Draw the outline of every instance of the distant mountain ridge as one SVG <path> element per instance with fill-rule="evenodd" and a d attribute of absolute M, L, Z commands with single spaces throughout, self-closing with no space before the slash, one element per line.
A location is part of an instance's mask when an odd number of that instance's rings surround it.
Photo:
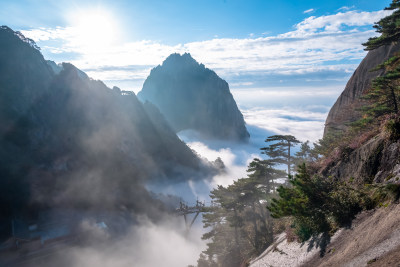
<path fill-rule="evenodd" d="M 144 102 L 148 101 L 157 106 L 176 132 L 188 129 L 196 130 L 208 137 L 223 139 L 240 140 L 244 141 L 249 138 L 249 134 L 246 128 L 242 113 L 240 112 L 232 95 L 229 90 L 229 86 L 227 82 L 222 79 L 213 71 L 200 64 L 187 53 L 182 55 L 174 53 L 170 55 L 162 64 L 154 68 L 144 83 L 142 90 L 138 94 L 138 98 Z"/>
<path fill-rule="evenodd" d="M 111 209 L 123 206 L 136 213 L 145 213 L 153 217 L 158 215 L 152 208 L 163 206 L 152 198 L 144 186 L 148 181 L 160 181 L 179 182 L 198 177 L 202 179 L 216 172 L 216 168 L 202 160 L 183 142 L 176 135 L 157 108 L 150 104 L 142 104 L 133 93 L 122 93 L 119 88 L 110 89 L 103 82 L 90 79 L 85 73 L 68 63 L 57 65 L 53 62 L 45 60 L 33 41 L 29 41 L 4 25 L 0 30 L 0 214 L 0 234 L 9 231 L 9 219 L 16 216 L 35 216 L 37 210 L 60 207 Z"/>

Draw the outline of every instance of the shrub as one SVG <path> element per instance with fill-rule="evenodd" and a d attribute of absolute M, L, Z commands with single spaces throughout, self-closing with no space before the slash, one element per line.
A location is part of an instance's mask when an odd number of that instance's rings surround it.
<path fill-rule="evenodd" d="M 369 196 L 371 201 L 368 207 L 365 203 L 366 208 L 369 208 L 377 206 L 382 206 L 385 204 L 383 203 L 388 203 L 393 202 L 399 200 L 400 196 L 400 184 L 395 184 L 392 183 L 388 184 L 378 184 L 370 185 L 372 184 L 365 185 L 364 190 Z"/>
<path fill-rule="evenodd" d="M 293 227 L 300 240 L 304 241 L 317 234 L 333 232 L 338 227 L 347 226 L 357 214 L 365 207 L 373 207 L 372 203 L 368 195 L 364 192 L 351 187 L 348 184 L 335 181 L 331 178 L 323 178 L 316 176 L 311 176 L 308 172 L 304 163 L 299 169 L 298 173 L 293 180 L 289 182 L 293 185 L 289 188 L 281 186 L 278 190 L 280 199 L 274 199 L 268 208 L 274 218 L 279 218 L 291 215 L 294 219 Z M 397 192 L 394 188 L 392 191 Z"/>
<path fill-rule="evenodd" d="M 294 229 L 294 225 L 290 225 L 292 226 L 287 227 L 285 230 L 287 241 L 287 242 L 291 243 L 290 242 L 298 241 L 298 234 L 295 233 Z"/>
<path fill-rule="evenodd" d="M 346 184 L 337 184 L 330 194 L 330 210 L 335 223 L 339 226 L 343 226 L 349 224 L 353 220 L 355 215 L 360 212 L 363 208 L 364 198 L 368 197 L 361 192 L 351 187 Z"/>
<path fill-rule="evenodd" d="M 391 116 L 385 121 L 383 125 L 385 133 L 387 134 L 387 138 L 392 141 L 396 141 L 400 139 L 400 118 L 397 114 L 397 116 Z"/>

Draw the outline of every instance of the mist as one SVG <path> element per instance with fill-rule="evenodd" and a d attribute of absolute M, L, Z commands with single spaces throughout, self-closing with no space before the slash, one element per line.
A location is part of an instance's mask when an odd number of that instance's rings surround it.
<path fill-rule="evenodd" d="M 1 250 L 0 265 L 54 266 L 47 261 L 66 266 L 156 266 L 185 266 L 195 263 L 203 245 L 194 227 L 188 236 L 183 217 L 174 217 L 174 211 L 179 205 L 180 194 L 175 194 L 170 203 L 145 187 L 155 183 L 169 185 L 188 183 L 197 182 L 209 179 L 219 171 L 211 163 L 200 159 L 179 139 L 158 110 L 149 103 L 142 104 L 133 93 L 124 92 L 117 88 L 108 88 L 104 83 L 92 79 L 71 64 L 52 65 L 57 71 L 53 69 L 31 42 L 7 27 L 0 27 L 0 34 L 7 53 L 0 54 L 1 62 L 7 68 L 7 75 L 0 77 L 2 109 L 0 115 L 4 122 L 0 130 L 0 166 L 1 214 Z M 144 253 L 145 249 L 151 251 L 150 247 L 157 248 L 163 262 L 156 262 L 154 255 Z"/>
<path fill-rule="evenodd" d="M 210 206 L 210 191 L 218 185 L 226 186 L 236 180 L 247 176 L 246 170 L 249 163 L 256 157 L 261 157 L 260 150 L 266 137 L 284 130 L 275 126 L 274 118 L 269 118 L 272 123 L 261 123 L 264 113 L 255 109 L 243 110 L 246 119 L 251 122 L 246 126 L 251 138 L 243 142 L 212 139 L 192 130 L 180 131 L 178 136 L 156 106 L 148 102 L 143 103 L 131 92 L 123 91 L 118 87 L 108 88 L 104 83 L 89 78 L 86 74 L 69 63 L 57 64 L 45 60 L 33 43 L 6 27 L 1 27 L 2 38 L 6 41 L 9 53 L 3 55 L 8 69 L 7 79 L 0 78 L 0 84 L 5 90 L 1 91 L 4 109 L 0 115 L 6 119 L 0 130 L 0 158 L 6 168 L 0 168 L 1 184 L 2 210 L 1 233 L 5 240 L 6 255 L 0 259 L 0 265 L 51 266 L 185 266 L 196 263 L 200 253 L 207 245 L 200 239 L 204 231 L 200 215 L 190 229 L 176 211 L 182 203 L 193 207 L 198 201 Z M 303 119 L 288 112 L 286 119 L 297 123 L 304 123 Z M 225 90 L 229 90 L 225 81 L 218 79 L 224 86 Z M 242 115 L 236 108 L 237 114 L 244 126 Z"/>
<path fill-rule="evenodd" d="M 101 228 L 92 221 L 88 220 L 82 221 L 79 227 L 84 234 L 81 238 L 85 239 L 78 245 L 61 247 L 54 253 L 47 255 L 45 259 L 39 257 L 31 259 L 27 265 L 22 264 L 21 266 L 60 266 L 58 267 L 76 266 L 126 267 L 130 266 L 151 267 L 155 267 L 159 266 L 172 267 L 195 265 L 199 254 L 205 248 L 205 244 L 200 240 L 201 233 L 195 228 L 186 234 L 184 222 L 180 218 L 169 216 L 165 216 L 162 223 L 155 224 L 145 216 L 139 217 L 136 225 L 131 226 L 124 236 L 114 236 L 109 233 L 107 228 Z"/>

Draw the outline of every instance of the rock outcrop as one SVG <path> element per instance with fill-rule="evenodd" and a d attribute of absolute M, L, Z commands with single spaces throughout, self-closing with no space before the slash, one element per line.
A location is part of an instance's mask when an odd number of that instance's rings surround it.
<path fill-rule="evenodd" d="M 374 137 L 358 148 L 354 150 L 342 151 L 337 160 L 335 160 L 325 168 L 321 170 L 321 174 L 325 177 L 331 176 L 340 181 L 347 181 L 351 180 L 359 184 L 372 183 L 400 183 L 400 141 L 394 142 L 389 142 L 382 134 Z"/>
<path fill-rule="evenodd" d="M 215 72 L 196 62 L 188 53 L 182 55 L 178 54 L 172 54 L 164 61 L 162 65 L 152 69 L 151 73 L 144 83 L 143 88 L 138 96 L 143 102 L 148 101 L 156 105 L 176 132 L 183 130 L 190 129 L 196 130 L 208 137 L 223 139 L 246 140 L 250 137 L 246 129 L 244 120 L 229 89 L 228 83 L 220 78 Z"/>
<path fill-rule="evenodd" d="M 348 82 L 344 90 L 331 109 L 326 120 L 325 125 L 324 136 L 331 131 L 343 131 L 347 129 L 349 123 L 353 122 L 361 118 L 361 114 L 359 109 L 363 104 L 362 95 L 371 85 L 372 80 L 377 77 L 385 73 L 381 70 L 375 71 L 370 71 L 378 65 L 390 58 L 396 52 L 400 51 L 400 44 L 395 44 L 397 45 L 383 46 L 369 52 L 360 64 Z"/>

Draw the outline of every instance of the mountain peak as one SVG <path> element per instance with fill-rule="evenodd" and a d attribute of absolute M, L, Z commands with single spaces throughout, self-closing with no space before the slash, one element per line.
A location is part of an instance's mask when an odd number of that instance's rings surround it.
<path fill-rule="evenodd" d="M 172 62 L 190 62 L 199 64 L 198 63 L 193 57 L 192 57 L 190 53 L 186 53 L 182 54 L 178 53 L 173 53 L 167 57 L 163 62 L 163 65 Z"/>
<path fill-rule="evenodd" d="M 246 129 L 244 120 L 229 89 L 228 83 L 219 77 L 214 71 L 207 69 L 204 65 L 199 63 L 188 53 L 181 54 L 173 53 L 163 63 L 152 70 L 149 76 L 144 83 L 142 91 L 138 93 L 139 100 L 152 102 L 165 116 L 176 132 L 189 129 L 196 130 L 208 137 L 220 139 L 226 139 L 247 140 L 249 135 Z"/>
<path fill-rule="evenodd" d="M 39 51 L 40 49 L 32 39 L 25 37 L 22 33 L 18 31 L 14 31 L 10 28 L 8 26 L 2 25 L 4 26 L 0 26 L 0 32 L 3 38 L 8 35 L 8 38 L 15 36 L 19 38 L 19 40 L 24 41 L 22 42 L 26 43 L 33 48 Z"/>
<path fill-rule="evenodd" d="M 201 69 L 205 69 L 204 65 L 199 63 L 192 57 L 190 53 L 178 54 L 180 53 L 174 53 L 170 55 L 165 59 L 160 67 L 162 67 L 166 70 L 175 71 L 176 69 L 183 70 L 187 69 L 185 70 Z"/>

